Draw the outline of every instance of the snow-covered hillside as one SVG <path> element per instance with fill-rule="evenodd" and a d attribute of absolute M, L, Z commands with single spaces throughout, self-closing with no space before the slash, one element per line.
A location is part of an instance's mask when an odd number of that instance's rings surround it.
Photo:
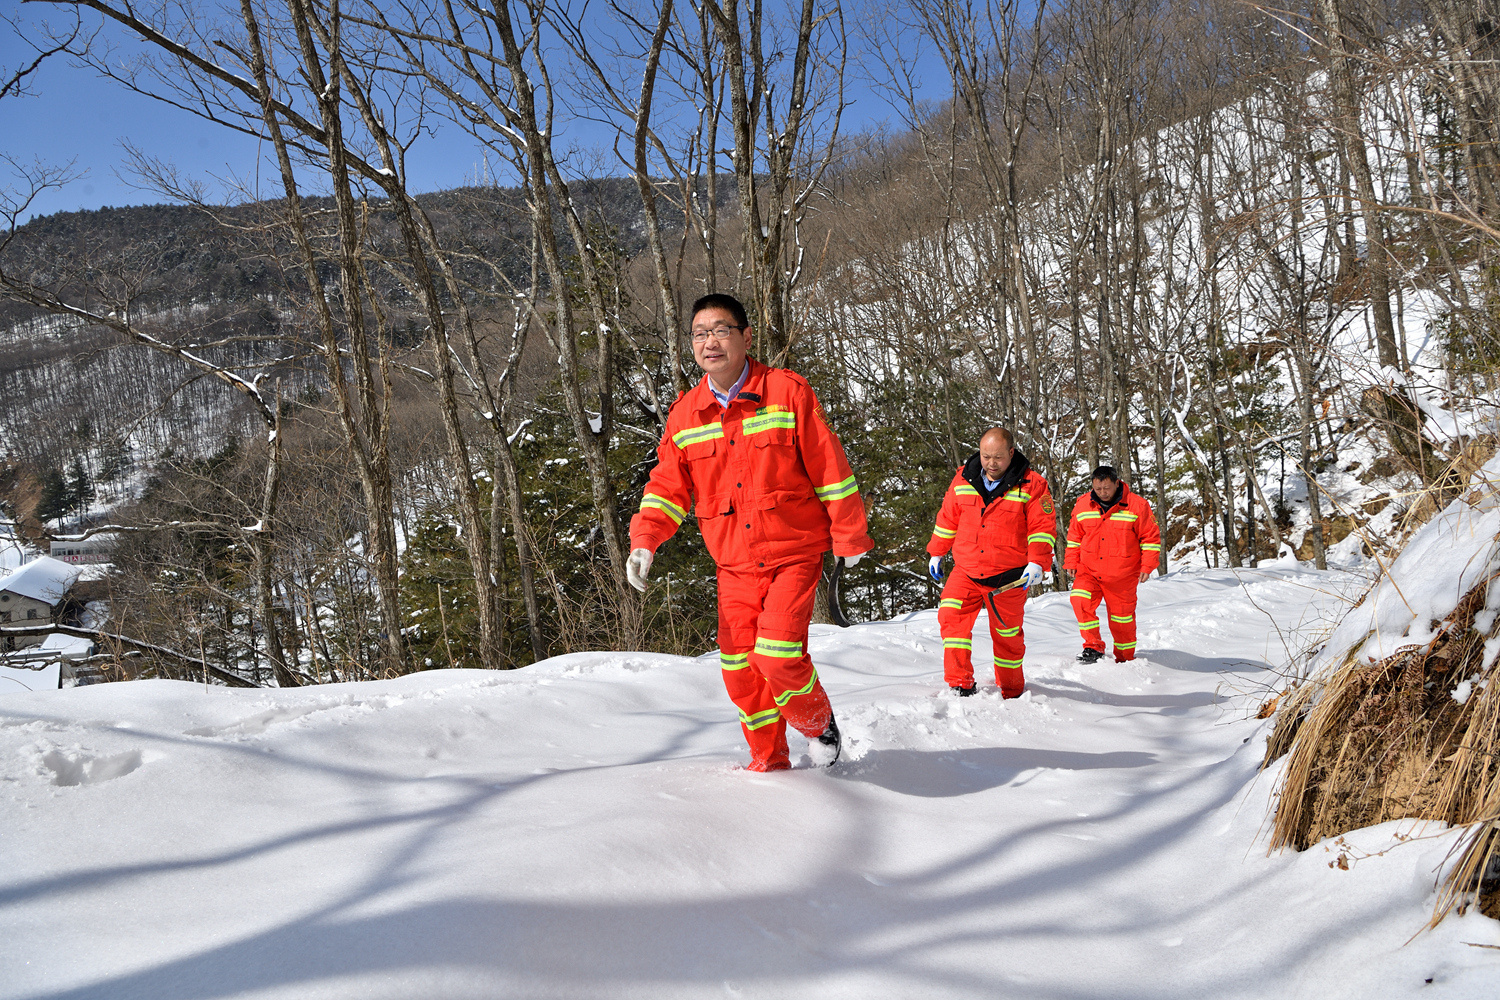
<path fill-rule="evenodd" d="M 1492 996 L 1500 969 L 1500 924 L 1472 912 L 1420 935 L 1454 833 L 1393 822 L 1299 854 L 1265 855 L 1265 824 L 1278 773 L 1258 771 L 1271 722 L 1254 718 L 1294 648 L 1326 636 L 1336 611 L 1367 582 L 1357 571 L 1322 573 L 1288 563 L 1249 571 L 1180 571 L 1142 586 L 1140 661 L 1078 666 L 1076 628 L 1065 594 L 1034 598 L 1027 618 L 1029 693 L 1019 701 L 954 697 L 940 685 L 941 644 L 933 611 L 841 631 L 815 625 L 811 649 L 847 734 L 846 761 L 832 769 L 751 775 L 715 661 L 629 653 L 575 654 L 507 673 L 435 671 L 377 683 L 247 692 L 158 680 L 0 697 L 5 792 L 0 801 L 0 998 L 340 997 L 461 998 L 891 997 L 1184 998 Z"/>

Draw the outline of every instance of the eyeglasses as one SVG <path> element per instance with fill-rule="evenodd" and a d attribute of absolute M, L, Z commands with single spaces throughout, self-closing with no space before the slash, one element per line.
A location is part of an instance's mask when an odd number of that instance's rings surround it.
<path fill-rule="evenodd" d="M 690 331 L 690 340 L 696 345 L 705 343 L 711 337 L 716 340 L 726 340 L 732 332 L 740 332 L 747 328 L 746 326 L 729 326 L 725 325 L 706 330 L 701 328 Z"/>

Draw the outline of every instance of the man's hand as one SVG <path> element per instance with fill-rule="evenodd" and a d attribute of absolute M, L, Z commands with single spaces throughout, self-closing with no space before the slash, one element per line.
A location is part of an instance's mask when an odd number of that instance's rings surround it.
<path fill-rule="evenodd" d="M 941 585 L 944 579 L 945 574 L 942 567 L 942 556 L 933 556 L 930 558 L 928 571 L 931 578 L 935 583 Z"/>
<path fill-rule="evenodd" d="M 638 548 L 631 551 L 626 564 L 627 581 L 637 590 L 644 593 L 647 588 L 647 579 L 654 557 L 653 551 L 645 548 Z"/>
<path fill-rule="evenodd" d="M 1152 575 L 1153 571 L 1148 570 L 1140 573 L 1138 583 L 1145 583 Z"/>
<path fill-rule="evenodd" d="M 865 552 L 856 554 L 852 556 L 848 556 L 842 557 L 845 569 L 851 569 L 868 554 L 871 550 Z"/>
<path fill-rule="evenodd" d="M 1021 575 L 1021 580 L 1024 586 L 1028 589 L 1042 582 L 1045 574 L 1043 567 L 1039 564 L 1032 562 L 1027 564 Z"/>

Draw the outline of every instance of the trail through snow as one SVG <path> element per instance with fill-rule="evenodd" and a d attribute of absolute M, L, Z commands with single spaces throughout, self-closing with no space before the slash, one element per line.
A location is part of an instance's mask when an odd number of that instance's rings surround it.
<path fill-rule="evenodd" d="M 1034 598 L 1026 615 L 1028 694 L 1004 703 L 991 686 L 964 700 L 943 689 L 935 612 L 841 630 L 815 625 L 811 649 L 846 734 L 846 761 L 831 770 L 752 775 L 713 655 L 693 659 L 638 653 L 571 654 L 514 672 L 433 671 L 386 682 L 279 691 L 231 690 L 177 682 L 142 682 L 0 696 L 0 999 L 249 998 L 1142 998 L 1495 996 L 1500 978 L 1500 924 L 1472 912 L 1420 935 L 1453 832 L 1391 822 L 1303 852 L 1267 856 L 1265 834 L 1278 768 L 1258 772 L 1270 723 L 1253 718 L 1292 650 L 1327 633 L 1335 606 L 1362 583 L 1356 576 L 1281 565 L 1260 570 L 1179 572 L 1141 587 L 1140 661 L 1077 665 L 1078 631 L 1064 593 Z"/>

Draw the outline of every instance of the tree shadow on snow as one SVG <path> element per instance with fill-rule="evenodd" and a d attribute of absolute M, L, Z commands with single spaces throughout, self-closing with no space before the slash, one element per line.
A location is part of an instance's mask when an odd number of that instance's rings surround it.
<path fill-rule="evenodd" d="M 833 768 L 829 776 L 842 780 L 868 783 L 902 794 L 925 797 L 951 797 L 979 792 L 1011 783 L 1025 772 L 1041 769 L 1072 770 L 1076 771 L 1143 767 L 1157 762 L 1154 754 L 1130 751 L 1095 753 L 1048 750 L 1020 747 L 983 747 L 959 750 L 925 751 L 902 749 L 872 750 L 862 758 Z"/>

